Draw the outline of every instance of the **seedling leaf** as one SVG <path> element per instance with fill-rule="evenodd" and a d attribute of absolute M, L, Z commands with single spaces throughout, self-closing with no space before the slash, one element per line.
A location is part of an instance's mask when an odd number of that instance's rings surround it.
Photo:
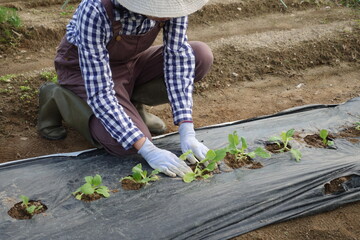
<path fill-rule="evenodd" d="M 102 181 L 102 179 L 100 175 L 98 174 L 96 174 L 92 180 L 92 185 L 96 186 L 94 187 L 101 185 Z"/>
<path fill-rule="evenodd" d="M 241 148 L 242 150 L 243 153 L 245 149 L 246 150 L 248 148 L 246 140 L 244 137 L 241 137 L 241 140 L 242 146 Z"/>
<path fill-rule="evenodd" d="M 156 169 L 152 171 L 150 175 L 151 176 L 155 176 L 153 175 L 159 174 L 160 171 L 157 169 Z"/>
<path fill-rule="evenodd" d="M 138 164 L 132 168 L 132 172 L 135 173 L 135 172 L 138 173 L 142 173 L 143 169 L 142 171 L 142 166 L 140 162 L 139 164 Z"/>
<path fill-rule="evenodd" d="M 218 162 L 222 160 L 223 160 L 226 155 L 227 150 L 224 148 L 225 149 L 221 149 L 215 150 L 216 156 L 213 160 L 216 162 Z"/>
<path fill-rule="evenodd" d="M 203 179 L 207 179 L 211 177 L 211 175 L 207 174 L 206 174 L 202 176 Z"/>
<path fill-rule="evenodd" d="M 83 194 L 78 194 L 74 197 L 78 200 L 81 200 Z"/>
<path fill-rule="evenodd" d="M 327 141 L 328 131 L 325 129 L 321 129 L 319 134 L 324 144 L 327 145 Z"/>
<path fill-rule="evenodd" d="M 86 176 L 85 179 L 86 183 L 92 184 L 93 182 L 93 177 L 91 176 Z"/>
<path fill-rule="evenodd" d="M 132 176 L 133 178 L 136 182 L 140 182 L 141 181 L 143 177 L 141 173 L 142 172 L 133 172 Z"/>
<path fill-rule="evenodd" d="M 94 193 L 94 189 L 90 183 L 87 183 L 82 186 L 80 191 L 85 194 L 92 194 Z"/>
<path fill-rule="evenodd" d="M 29 198 L 27 196 L 23 195 L 21 195 L 20 198 L 22 201 L 22 205 L 26 207 L 28 207 Z"/>
<path fill-rule="evenodd" d="M 186 173 L 183 178 L 183 181 L 187 183 L 189 183 L 195 180 L 195 173 L 191 172 L 190 173 Z"/>
<path fill-rule="evenodd" d="M 300 161 L 300 160 L 302 157 L 302 155 L 300 151 L 296 149 L 291 149 L 290 151 L 293 156 L 296 160 L 296 161 Z"/>
<path fill-rule="evenodd" d="M 193 152 L 191 149 L 185 152 L 186 153 L 181 154 L 179 158 L 184 161 L 187 159 L 188 155 L 193 154 Z"/>
<path fill-rule="evenodd" d="M 148 177 L 149 181 L 154 181 L 159 180 L 159 177 L 155 175 L 151 176 L 153 175 L 149 175 L 152 177 Z"/>
<path fill-rule="evenodd" d="M 254 159 L 256 157 L 256 153 L 254 152 L 250 152 L 245 155 L 242 156 L 246 157 L 246 155 L 252 159 Z"/>
<path fill-rule="evenodd" d="M 26 210 L 29 214 L 33 214 L 34 210 L 35 212 L 36 206 L 33 205 L 28 207 L 27 206 Z"/>
<path fill-rule="evenodd" d="M 106 198 L 110 196 L 108 187 L 104 186 L 102 186 L 98 187 L 95 191 L 96 192 L 101 195 L 102 195 Z"/>
<path fill-rule="evenodd" d="M 287 131 L 286 134 L 286 138 L 290 138 L 294 135 L 295 129 L 291 129 Z"/>
<path fill-rule="evenodd" d="M 216 167 L 217 163 L 214 161 L 210 162 L 206 167 L 206 169 L 209 171 L 214 171 Z"/>
<path fill-rule="evenodd" d="M 264 149 L 260 147 L 259 147 L 257 148 L 256 148 L 254 152 L 255 152 L 256 155 L 262 158 L 270 158 L 271 156 L 271 154 Z"/>
<path fill-rule="evenodd" d="M 239 143 L 239 138 L 236 131 L 234 131 L 233 134 L 229 134 L 228 137 L 229 144 L 229 148 L 234 149 L 236 149 L 240 142 Z"/>
<path fill-rule="evenodd" d="M 215 151 L 210 149 L 206 154 L 206 159 L 208 160 L 212 160 L 216 158 L 216 154 Z"/>
<path fill-rule="evenodd" d="M 282 139 L 276 136 L 273 136 L 269 138 L 270 143 L 271 142 L 272 142 L 276 143 L 279 147 L 281 144 L 279 143 L 283 140 Z"/>

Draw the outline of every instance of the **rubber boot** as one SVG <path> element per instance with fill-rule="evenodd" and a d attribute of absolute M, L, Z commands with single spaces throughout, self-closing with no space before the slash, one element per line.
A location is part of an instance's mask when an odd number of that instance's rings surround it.
<path fill-rule="evenodd" d="M 144 84 L 136 87 L 133 92 L 131 100 L 134 105 L 145 123 L 149 129 L 150 132 L 157 135 L 165 133 L 167 131 L 166 124 L 158 117 L 152 114 L 147 112 L 144 105 L 152 106 L 161 105 L 159 104 L 169 103 L 168 96 L 165 84 L 164 79 L 160 78 L 159 79 L 155 79 Z"/>
<path fill-rule="evenodd" d="M 66 137 L 66 131 L 62 124 L 62 119 L 71 127 L 75 129 L 88 141 L 93 145 L 97 147 L 101 147 L 91 136 L 88 123 L 93 113 L 91 109 L 86 102 L 69 90 L 54 83 L 46 83 L 40 87 L 39 96 L 39 106 L 38 123 L 37 127 L 40 135 L 47 139 L 54 140 L 62 139 Z"/>

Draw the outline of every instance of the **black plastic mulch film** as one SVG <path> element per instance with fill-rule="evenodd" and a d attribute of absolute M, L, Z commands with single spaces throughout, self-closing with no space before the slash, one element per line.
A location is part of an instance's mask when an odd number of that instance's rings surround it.
<path fill-rule="evenodd" d="M 256 159 L 265 166 L 259 169 L 240 169 L 215 175 L 207 180 L 196 181 L 189 184 L 185 183 L 179 178 L 172 178 L 161 175 L 161 179 L 137 191 L 126 191 L 121 188 L 119 179 L 130 174 L 132 167 L 141 162 L 146 169 L 151 170 L 138 154 L 120 158 L 112 156 L 101 150 L 90 151 L 73 157 L 65 156 L 48 156 L 0 165 L 0 239 L 167 239 L 227 239 L 273 223 L 330 210 L 344 204 L 360 200 L 360 142 L 342 138 L 335 138 L 336 149 L 313 148 L 300 141 L 293 140 L 290 144 L 302 152 L 303 156 L 301 162 L 296 162 L 289 153 L 273 154 L 270 159 Z M 274 115 L 232 123 L 221 126 L 203 128 L 196 131 L 197 138 L 211 149 L 217 149 L 227 146 L 227 136 L 234 131 L 247 139 L 250 150 L 260 146 L 270 137 L 292 128 L 299 132 L 313 134 L 324 128 L 335 135 L 345 127 L 360 121 L 360 98 L 355 98 L 343 104 L 306 106 Z M 84 176 L 93 176 L 99 173 L 103 178 L 103 184 L 110 188 L 120 190 L 109 197 L 88 203 L 76 199 L 70 194 L 84 183 Z M 49 207 L 45 214 L 36 215 L 30 220 L 17 220 L 10 217 L 7 212 L 22 193 L 34 200 L 40 200 Z M 177 133 L 154 140 L 156 145 L 180 155 L 179 138 Z M 350 180 L 343 183 L 343 190 L 332 194 L 325 194 L 324 185 L 332 180 L 344 176 L 352 176 Z"/>

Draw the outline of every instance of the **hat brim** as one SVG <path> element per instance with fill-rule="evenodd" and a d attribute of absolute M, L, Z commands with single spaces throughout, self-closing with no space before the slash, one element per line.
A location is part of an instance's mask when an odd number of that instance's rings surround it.
<path fill-rule="evenodd" d="M 169 18 L 185 16 L 195 12 L 203 7 L 209 0 L 117 0 L 122 6 L 133 12 L 149 16 L 164 18 L 171 17 Z"/>

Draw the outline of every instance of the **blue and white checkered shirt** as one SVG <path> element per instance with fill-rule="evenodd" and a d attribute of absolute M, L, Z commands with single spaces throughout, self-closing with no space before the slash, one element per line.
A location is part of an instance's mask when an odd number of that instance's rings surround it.
<path fill-rule="evenodd" d="M 100 119 L 107 130 L 111 135 L 115 139 L 126 149 L 130 149 L 135 142 L 145 135 L 137 128 L 116 99 L 114 90 L 111 71 L 109 63 L 109 56 L 106 46 L 111 39 L 113 35 L 110 22 L 105 9 L 101 3 L 101 0 L 83 0 L 77 9 L 71 21 L 67 26 L 67 40 L 78 47 L 80 65 L 88 97 L 87 101 L 94 113 L 96 117 Z M 174 118 L 174 125 L 182 121 L 192 121 L 192 95 L 195 66 L 195 58 L 192 49 L 188 43 L 186 33 L 188 18 L 186 16 L 167 20 L 163 28 L 164 54 L 164 70 L 165 80 Z M 157 23 L 142 15 L 125 10 L 126 11 L 115 11 L 115 20 L 120 20 L 122 25 L 122 34 L 127 35 L 137 35 L 146 33 Z M 121 7 L 116 0 L 112 0 L 117 9 Z"/>

